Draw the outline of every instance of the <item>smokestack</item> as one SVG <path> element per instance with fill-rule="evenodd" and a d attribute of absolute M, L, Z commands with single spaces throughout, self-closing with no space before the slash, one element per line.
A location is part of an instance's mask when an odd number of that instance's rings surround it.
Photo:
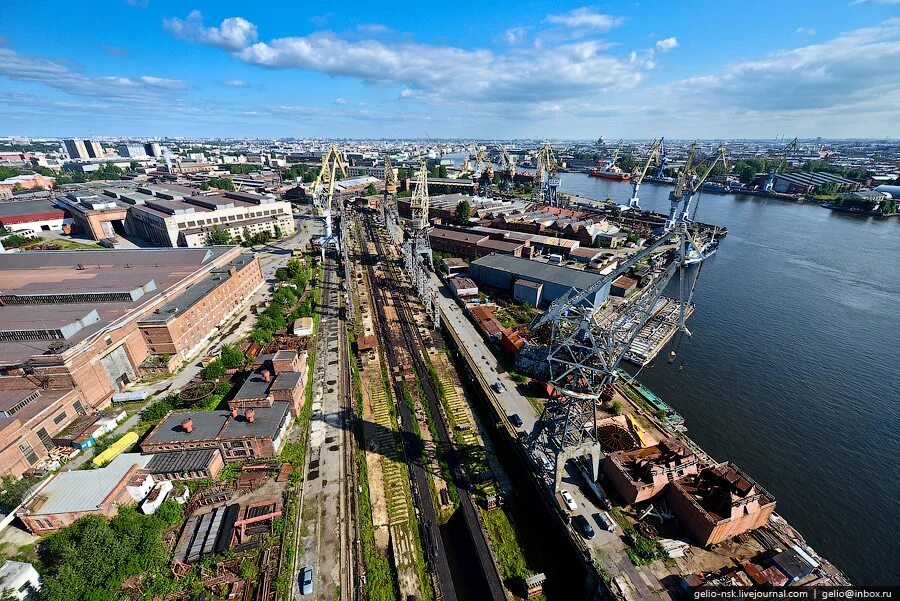
<path fill-rule="evenodd" d="M 246 419 L 249 423 L 253 423 L 254 421 L 254 409 L 250 408 L 246 410 L 245 415 Z"/>
<path fill-rule="evenodd" d="M 231 412 L 230 412 L 232 420 L 233 419 L 237 418 L 238 412 L 236 407 L 231 407 Z"/>
<path fill-rule="evenodd" d="M 271 380 L 271 373 L 268 369 L 264 369 L 261 373 L 262 376 L 265 382 L 270 382 Z"/>
<path fill-rule="evenodd" d="M 192 423 L 192 419 L 191 418 L 187 418 L 181 422 L 181 426 L 184 432 L 189 433 L 191 433 L 193 429 Z"/>

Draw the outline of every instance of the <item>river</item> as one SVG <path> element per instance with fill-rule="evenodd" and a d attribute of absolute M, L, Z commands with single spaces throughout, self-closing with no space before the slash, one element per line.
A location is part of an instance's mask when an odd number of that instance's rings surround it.
<path fill-rule="evenodd" d="M 690 436 L 718 460 L 732 460 L 777 498 L 777 510 L 804 535 L 814 548 L 841 568 L 855 584 L 900 584 L 897 566 L 900 535 L 900 350 L 900 219 L 878 220 L 834 213 L 813 204 L 797 204 L 751 196 L 702 194 L 697 220 L 729 227 L 718 253 L 705 263 L 695 295 L 696 311 L 688 324 L 694 336 L 681 342 L 674 365 L 661 360 L 641 372 L 638 378 L 685 417 Z M 627 204 L 631 191 L 630 184 L 590 178 L 585 174 L 561 173 L 561 191 Z M 668 186 L 644 184 L 640 191 L 641 207 L 668 214 Z"/>

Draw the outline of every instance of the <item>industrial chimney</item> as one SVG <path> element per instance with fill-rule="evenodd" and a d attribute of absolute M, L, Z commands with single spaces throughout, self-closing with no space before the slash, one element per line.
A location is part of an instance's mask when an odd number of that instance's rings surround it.
<path fill-rule="evenodd" d="M 248 408 L 245 413 L 246 420 L 250 423 L 254 423 L 254 409 L 250 408 Z"/>
<path fill-rule="evenodd" d="M 271 373 L 268 369 L 264 369 L 261 373 L 262 376 L 265 382 L 270 382 L 271 380 Z"/>
<path fill-rule="evenodd" d="M 237 408 L 235 407 L 231 407 L 231 411 L 230 414 L 232 419 L 234 419 L 237 417 L 238 413 Z"/>
<path fill-rule="evenodd" d="M 188 433 L 188 434 L 192 432 L 193 429 L 192 420 L 191 418 L 188 418 L 184 420 L 180 424 L 184 432 Z"/>

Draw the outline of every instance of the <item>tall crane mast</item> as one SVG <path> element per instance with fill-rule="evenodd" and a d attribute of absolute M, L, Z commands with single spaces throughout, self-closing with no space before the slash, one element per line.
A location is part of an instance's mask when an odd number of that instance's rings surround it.
<path fill-rule="evenodd" d="M 533 197 L 536 202 L 541 202 L 549 206 L 560 206 L 558 192 L 560 181 L 557 174 L 558 170 L 558 164 L 548 141 L 546 140 L 536 156 L 536 166 L 535 179 L 533 191 Z"/>
<path fill-rule="evenodd" d="M 501 148 L 499 167 L 500 179 L 499 186 L 501 193 L 509 193 L 512 189 L 514 184 L 515 170 L 515 161 L 505 148 Z"/>
<path fill-rule="evenodd" d="M 681 170 L 675 188 L 669 195 L 670 205 L 670 212 L 666 227 L 671 227 L 676 221 L 676 214 L 679 204 L 684 205 L 678 220 L 690 224 L 690 209 L 691 203 L 696 193 L 701 187 L 720 160 L 727 171 L 727 161 L 726 148 L 724 144 L 720 144 L 715 154 L 698 164 L 705 164 L 712 160 L 706 172 L 699 176 L 695 175 L 693 163 L 696 153 L 696 141 L 690 147 L 684 166 Z"/>
<path fill-rule="evenodd" d="M 632 195 L 629 201 L 629 207 L 633 209 L 640 210 L 638 194 L 638 191 L 643 180 L 647 173 L 650 166 L 654 161 L 659 162 L 662 142 L 662 139 L 658 140 L 654 140 L 649 151 L 643 168 L 636 168 L 631 177 Z"/>
<path fill-rule="evenodd" d="M 323 260 L 327 245 L 334 244 L 340 253 L 340 243 L 339 236 L 332 229 L 332 215 L 331 215 L 335 186 L 339 175 L 344 178 L 348 177 L 345 161 L 341 152 L 336 145 L 331 145 L 323 157 L 321 169 L 312 187 L 314 207 L 323 213 L 325 224 L 325 232 L 321 244 L 321 249 Z"/>
<path fill-rule="evenodd" d="M 661 178 L 664 176 L 664 172 L 667 166 L 667 154 L 665 145 L 664 138 L 660 138 L 660 150 L 658 164 L 658 168 L 656 174 L 656 178 Z"/>
<path fill-rule="evenodd" d="M 493 166 L 487 157 L 486 153 L 483 149 L 479 149 L 476 155 L 476 161 L 475 172 L 473 175 L 473 179 L 476 184 L 476 194 L 479 196 L 489 198 L 493 196 Z"/>
<path fill-rule="evenodd" d="M 789 155 L 797 150 L 798 146 L 798 138 L 795 137 L 782 151 L 779 164 L 775 168 L 770 168 L 763 188 L 767 192 L 771 192 L 774 186 L 775 178 L 776 174 L 783 169 Z"/>

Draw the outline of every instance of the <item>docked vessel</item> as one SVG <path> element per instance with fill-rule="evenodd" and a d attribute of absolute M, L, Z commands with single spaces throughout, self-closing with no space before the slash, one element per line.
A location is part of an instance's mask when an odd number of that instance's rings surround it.
<path fill-rule="evenodd" d="M 589 176 L 615 180 L 618 181 L 626 181 L 630 179 L 630 174 L 625 172 L 620 167 L 616 166 L 614 161 L 609 159 L 599 161 L 598 165 L 588 170 Z"/>
<path fill-rule="evenodd" d="M 689 242 L 685 260 L 686 265 L 698 264 L 712 256 L 717 252 L 719 244 L 719 240 L 714 231 L 707 239 L 702 239 L 695 237 Z"/>

